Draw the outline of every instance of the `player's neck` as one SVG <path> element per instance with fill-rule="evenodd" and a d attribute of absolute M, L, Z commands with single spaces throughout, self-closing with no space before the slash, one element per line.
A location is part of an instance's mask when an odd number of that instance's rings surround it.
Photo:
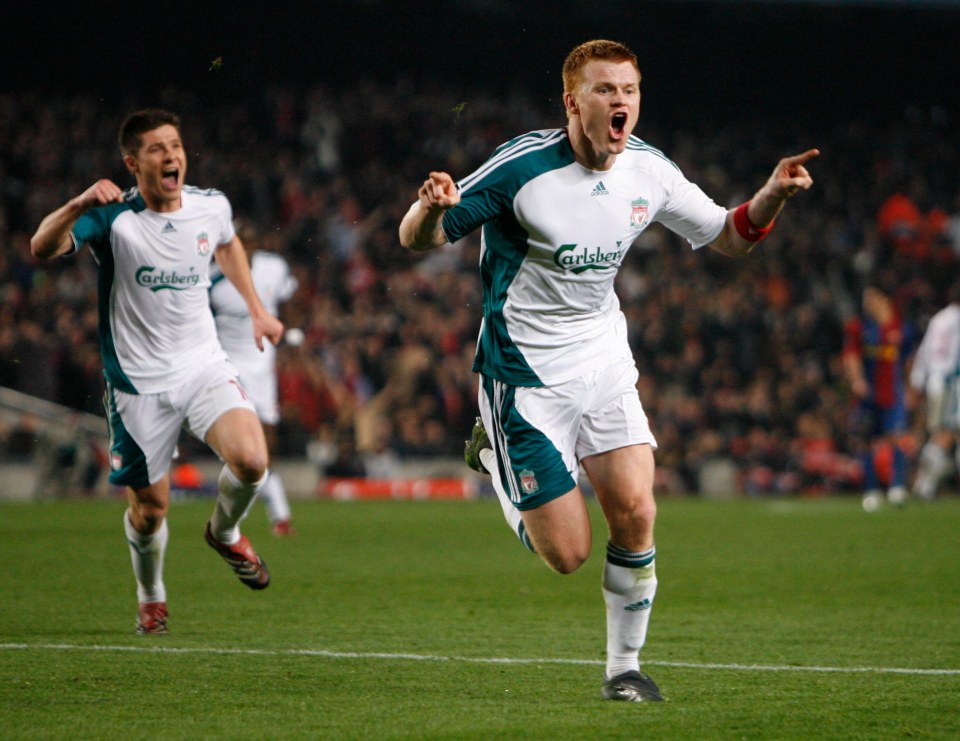
<path fill-rule="evenodd" d="M 612 169 L 617 158 L 616 154 L 597 150 L 593 143 L 580 127 L 571 125 L 567 127 L 568 138 L 574 153 L 574 158 L 577 163 L 586 168 L 595 171 L 606 171 Z"/>
<path fill-rule="evenodd" d="M 158 213 L 171 213 L 182 209 L 182 195 L 176 199 L 169 199 L 157 198 L 141 191 L 141 194 L 148 209 Z"/>

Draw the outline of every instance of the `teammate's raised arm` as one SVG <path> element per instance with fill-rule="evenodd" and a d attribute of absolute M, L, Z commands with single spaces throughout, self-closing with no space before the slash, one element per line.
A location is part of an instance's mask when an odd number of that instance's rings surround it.
<path fill-rule="evenodd" d="M 81 194 L 49 214 L 42 220 L 30 242 L 32 255 L 40 259 L 47 259 L 69 252 L 74 246 L 69 232 L 80 216 L 91 208 L 122 200 L 122 190 L 109 179 L 100 179 Z"/>

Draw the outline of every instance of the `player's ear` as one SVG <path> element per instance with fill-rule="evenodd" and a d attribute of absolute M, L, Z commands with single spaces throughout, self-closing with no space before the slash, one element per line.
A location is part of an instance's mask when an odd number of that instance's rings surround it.
<path fill-rule="evenodd" d="M 125 165 L 130 173 L 135 176 L 137 173 L 137 161 L 135 157 L 129 154 L 123 154 L 123 160 Z"/>
<path fill-rule="evenodd" d="M 568 116 L 570 115 L 579 114 L 579 109 L 576 100 L 572 92 L 565 91 L 563 95 L 563 101 Z"/>

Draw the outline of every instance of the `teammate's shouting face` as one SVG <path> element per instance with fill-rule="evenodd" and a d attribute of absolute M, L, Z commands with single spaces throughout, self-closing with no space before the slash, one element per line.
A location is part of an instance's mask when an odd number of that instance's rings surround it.
<path fill-rule="evenodd" d="M 124 161 L 129 171 L 135 176 L 139 190 L 149 208 L 155 211 L 164 212 L 174 211 L 180 208 L 181 192 L 186 172 L 187 160 L 178 129 L 174 125 L 166 124 L 142 134 L 139 147 L 134 154 L 124 154 Z"/>
<path fill-rule="evenodd" d="M 577 84 L 563 94 L 567 111 L 570 137 L 579 162 L 592 169 L 603 170 L 611 168 L 616 155 L 625 150 L 629 136 L 638 121 L 640 102 L 640 77 L 635 66 L 627 61 L 591 60 L 582 67 Z"/>

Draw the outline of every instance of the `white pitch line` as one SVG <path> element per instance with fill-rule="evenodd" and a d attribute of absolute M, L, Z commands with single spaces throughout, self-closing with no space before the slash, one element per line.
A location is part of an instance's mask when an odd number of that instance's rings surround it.
<path fill-rule="evenodd" d="M 404 653 L 352 652 L 306 649 L 270 649 L 184 648 L 161 646 L 108 646 L 104 645 L 0 643 L 0 650 L 41 650 L 181 654 L 243 655 L 260 656 L 309 656 L 336 659 L 368 659 L 526 665 L 549 664 L 572 665 L 604 665 L 603 660 L 544 658 L 470 657 Z M 932 669 L 889 667 L 843 667 L 788 665 L 736 664 L 658 661 L 643 661 L 645 666 L 708 670 L 781 672 L 846 673 L 889 674 L 939 676 L 960 676 L 960 669 Z"/>

